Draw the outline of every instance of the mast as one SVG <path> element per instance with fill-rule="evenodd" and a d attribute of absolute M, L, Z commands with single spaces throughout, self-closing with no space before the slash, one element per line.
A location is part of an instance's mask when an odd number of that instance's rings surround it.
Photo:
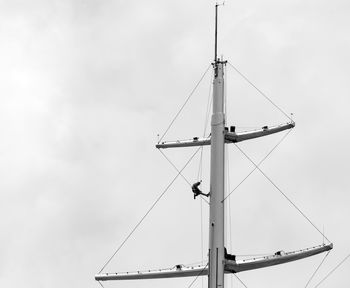
<path fill-rule="evenodd" d="M 98 281 L 121 280 L 150 279 L 188 277 L 196 277 L 208 275 L 208 288 L 224 288 L 224 273 L 237 273 L 286 263 L 302 259 L 328 251 L 333 248 L 333 243 L 321 245 L 296 251 L 284 253 L 278 252 L 272 255 L 236 261 L 235 257 L 227 257 L 224 240 L 225 229 L 224 212 L 225 170 L 225 144 L 230 144 L 266 136 L 290 129 L 295 127 L 294 121 L 272 127 L 264 126 L 260 129 L 236 133 L 234 128 L 229 130 L 225 127 L 224 98 L 224 68 L 227 62 L 217 57 L 217 38 L 218 8 L 219 4 L 215 4 L 215 52 L 213 66 L 214 71 L 213 90 L 213 112 L 211 122 L 211 133 L 210 137 L 202 138 L 195 137 L 191 140 L 180 140 L 167 142 L 163 141 L 156 144 L 156 149 L 162 149 L 211 145 L 210 190 L 209 195 L 201 193 L 202 195 L 210 196 L 209 237 L 209 243 L 208 264 L 195 267 L 189 267 L 179 264 L 169 269 L 163 269 L 121 273 L 101 273 L 106 266 L 116 254 L 129 237 L 151 210 L 149 210 L 101 270 L 94 278 Z"/>
<path fill-rule="evenodd" d="M 209 238 L 209 263 L 208 288 L 213 288 L 224 287 L 224 270 L 225 266 L 224 239 L 224 182 L 224 163 L 225 151 L 224 147 L 225 143 L 225 126 L 224 103 L 224 85 L 223 68 L 226 63 L 217 58 L 217 16 L 218 4 L 216 4 L 215 15 L 215 57 L 213 65 L 214 72 L 213 95 L 213 112 L 211 122 L 211 151 L 210 184 L 210 205 Z"/>

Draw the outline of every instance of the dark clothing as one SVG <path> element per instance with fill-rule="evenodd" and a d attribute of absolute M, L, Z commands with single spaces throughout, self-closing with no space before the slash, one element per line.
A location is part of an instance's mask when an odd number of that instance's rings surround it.
<path fill-rule="evenodd" d="M 193 193 L 199 193 L 197 192 L 201 193 L 201 191 L 198 187 L 201 183 L 202 182 L 197 182 L 192 185 L 192 189 Z"/>
<path fill-rule="evenodd" d="M 194 194 L 194 199 L 199 195 L 207 196 L 208 198 L 209 194 L 209 193 L 207 194 L 203 193 L 198 187 L 201 183 L 201 181 L 197 182 L 192 185 L 192 191 Z"/>

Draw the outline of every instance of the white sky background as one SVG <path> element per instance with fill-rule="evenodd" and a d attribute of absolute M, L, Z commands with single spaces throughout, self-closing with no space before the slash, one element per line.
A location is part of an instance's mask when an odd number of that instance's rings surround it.
<path fill-rule="evenodd" d="M 1 182 L 0 227 L 0 287 L 99 287 L 93 277 L 175 175 L 175 171 L 154 147 L 158 133 L 162 133 L 213 58 L 214 1 L 0 1 L 0 77 Z M 261 167 L 282 189 L 326 234 L 335 247 L 314 281 L 314 285 L 350 252 L 348 163 L 350 159 L 348 128 L 349 122 L 350 26 L 350 2 L 341 0 L 329 1 L 228 1 L 220 8 L 219 51 L 283 109 L 293 113 L 297 125 L 283 143 Z M 110 272 L 164 267 L 201 261 L 200 201 L 194 201 L 187 183 L 180 177 L 105 271 Z M 233 254 L 251 254 L 303 248 L 322 243 L 322 238 L 259 173 L 255 172 L 231 197 L 231 222 L 232 244 L 226 244 Z M 228 124 L 243 127 L 283 123 L 286 118 L 259 95 L 228 67 Z M 303 287 L 324 256 L 320 255 L 309 259 L 239 275 L 248 287 Z M 166 138 L 170 140 L 202 135 L 210 83 L 210 72 Z M 234 187 L 253 167 L 232 145 L 229 149 L 230 161 L 230 186 Z M 242 148 L 257 162 L 280 140 L 283 134 L 240 144 Z M 187 287 L 192 279 L 184 279 L 132 282 L 106 283 L 105 287 Z M 346 261 L 321 287 L 349 287 L 350 261 Z M 193 149 L 167 151 L 168 156 L 180 167 L 186 162 Z M 191 182 L 197 180 L 198 156 L 184 173 Z M 203 177 L 203 189 L 209 189 L 209 179 Z M 206 151 L 205 158 L 205 177 L 209 163 Z M 203 216 L 207 217 L 207 207 L 203 204 Z M 203 287 L 200 280 L 192 287 Z M 242 287 L 235 279 L 233 287 Z M 204 230 L 204 247 L 208 236 Z"/>

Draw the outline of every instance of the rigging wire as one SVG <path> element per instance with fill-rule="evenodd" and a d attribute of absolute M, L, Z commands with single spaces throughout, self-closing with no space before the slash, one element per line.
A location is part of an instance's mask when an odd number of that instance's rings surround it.
<path fill-rule="evenodd" d="M 270 155 L 283 141 L 289 134 L 292 130 L 292 129 L 288 131 L 281 139 L 269 152 L 254 168 L 250 173 L 248 173 L 246 177 L 230 192 L 223 200 L 224 202 L 242 183 L 257 169 Z"/>
<path fill-rule="evenodd" d="M 350 254 L 348 255 L 333 269 L 315 286 L 313 287 L 315 288 L 322 284 L 330 275 L 344 263 L 350 256 Z"/>
<path fill-rule="evenodd" d="M 228 63 L 240 76 L 254 88 L 267 100 L 276 108 L 282 113 L 290 120 L 293 122 L 294 122 L 293 119 L 276 104 L 264 93 L 254 84 L 242 73 L 232 64 L 229 61 Z"/>
<path fill-rule="evenodd" d="M 235 143 L 236 148 L 241 151 L 242 154 L 255 166 L 270 183 L 283 195 L 294 208 L 298 210 L 301 215 L 320 233 L 327 241 L 331 243 L 331 242 L 317 227 L 298 207 L 293 202 L 275 183 L 269 178 L 247 154 L 236 144 Z"/>
<path fill-rule="evenodd" d="M 213 73 L 214 71 L 212 69 L 210 80 L 209 90 L 206 109 L 204 125 L 203 132 L 203 137 L 204 139 L 206 133 L 211 106 L 212 100 L 212 95 Z M 201 252 L 201 264 L 204 264 L 204 238 L 203 233 L 204 235 L 203 224 L 203 202 L 204 200 L 202 196 L 200 199 L 200 230 Z M 202 179 L 203 173 L 203 160 L 204 148 L 205 147 L 201 146 L 200 159 L 199 167 L 198 169 L 197 180 Z M 201 284 L 202 288 L 204 287 L 204 279 L 202 278 Z"/>
<path fill-rule="evenodd" d="M 229 198 L 228 201 L 227 205 L 228 215 L 228 227 L 229 233 L 228 233 L 229 245 L 230 253 L 232 253 L 232 226 L 231 207 L 231 198 Z M 226 161 L 227 165 L 225 166 L 227 167 L 226 172 L 226 176 L 227 186 L 226 191 L 230 191 L 230 172 L 229 155 L 229 151 L 227 145 L 225 145 Z M 233 287 L 233 283 L 232 278 L 231 276 L 230 281 L 231 287 Z"/>
<path fill-rule="evenodd" d="M 204 262 L 204 248 L 203 225 L 203 200 L 204 199 L 200 198 L 200 224 L 201 242 L 201 262 L 202 266 Z M 204 287 L 204 280 L 202 277 L 201 285 L 202 283 L 202 288 Z"/>
<path fill-rule="evenodd" d="M 103 266 L 98 273 L 99 275 L 111 261 L 124 245 L 127 241 L 140 225 L 148 215 L 151 211 L 165 194 L 181 173 L 187 166 L 188 165 L 199 150 L 199 148 L 198 148 L 185 164 L 181 170 L 178 170 L 178 173 L 168 185 L 164 190 L 157 198 L 141 219 L 135 226 L 124 240 L 109 259 L 107 261 Z"/>
<path fill-rule="evenodd" d="M 204 251 L 203 230 L 203 202 L 201 197 L 200 206 L 200 225 L 201 241 L 201 264 L 203 264 L 204 260 Z M 204 281 L 202 277 L 201 285 L 202 283 L 202 288 L 204 287 Z"/>
<path fill-rule="evenodd" d="M 212 95 L 212 91 L 210 91 L 209 99 L 210 101 L 208 106 L 206 119 L 204 129 L 203 137 L 205 137 L 207 127 L 208 127 L 209 118 L 210 114 L 210 111 L 212 107 L 213 98 L 211 97 Z M 212 86 L 212 80 L 211 82 L 211 88 Z"/>
<path fill-rule="evenodd" d="M 98 281 L 98 282 L 102 288 L 104 288 L 104 287 L 100 281 Z"/>
<path fill-rule="evenodd" d="M 246 284 L 235 274 L 237 273 L 232 274 L 237 278 L 244 287 L 248 288 Z"/>
<path fill-rule="evenodd" d="M 182 111 L 183 109 L 186 105 L 203 79 L 207 73 L 211 65 L 210 63 L 208 67 L 206 70 L 189 95 L 182 106 L 173 119 L 161 137 L 158 142 L 158 143 L 162 141 L 162 140 L 169 130 L 179 115 Z"/>
<path fill-rule="evenodd" d="M 305 287 L 303 288 L 306 288 L 309 284 L 317 272 L 324 262 L 328 255 L 329 255 L 330 251 L 328 251 L 324 257 L 321 262 L 316 269 L 308 281 Z"/>
<path fill-rule="evenodd" d="M 182 177 L 188 184 L 191 188 L 192 186 L 192 185 L 181 172 L 182 172 L 183 168 L 182 170 L 179 170 L 173 162 L 159 149 L 158 149 L 160 152 L 166 159 L 175 169 Z M 202 199 L 209 204 L 209 202 L 201 196 L 201 200 Z M 200 146 L 198 149 L 197 147 L 196 153 L 200 150 Z"/>
<path fill-rule="evenodd" d="M 192 286 L 198 278 L 198 277 L 202 275 L 203 271 L 208 267 L 208 262 L 205 267 L 201 270 L 195 278 L 190 284 L 187 288 L 193 287 Z"/>
<path fill-rule="evenodd" d="M 180 175 L 187 183 L 191 188 L 191 184 L 187 179 L 179 170 L 171 160 L 166 156 L 164 152 L 162 152 L 159 148 L 158 150 L 163 156 L 175 169 Z"/>
<path fill-rule="evenodd" d="M 198 170 L 197 177 L 197 181 L 201 181 L 198 179 L 202 179 L 202 166 L 203 150 L 203 146 L 199 147 L 201 148 L 199 165 Z"/>
<path fill-rule="evenodd" d="M 210 111 L 212 102 L 212 97 L 211 90 L 212 92 L 212 87 L 213 71 L 212 71 L 210 84 L 209 87 L 209 92 L 208 96 L 207 105 L 206 111 L 203 132 L 203 136 L 201 137 L 205 138 L 207 128 L 208 124 L 209 116 Z M 202 162 L 203 156 L 203 151 L 204 147 L 202 145 L 201 148 L 201 152 L 200 159 L 199 168 L 197 176 L 197 180 L 201 179 L 202 177 L 202 170 L 203 160 Z"/>
<path fill-rule="evenodd" d="M 227 204 L 227 209 L 225 209 L 226 213 L 226 218 L 228 218 L 228 234 L 226 233 L 226 239 L 228 239 L 228 247 L 231 252 L 232 250 L 232 231 L 231 226 L 232 228 L 231 207 L 231 201 L 230 197 L 229 200 Z M 226 182 L 225 189 L 225 195 L 231 189 L 230 186 L 230 175 L 229 150 L 226 144 L 225 146 L 225 167 L 226 165 L 225 174 L 225 178 Z M 224 69 L 225 69 L 224 74 L 224 109 L 225 121 L 227 124 L 227 111 L 228 103 L 227 105 L 228 100 L 227 85 L 227 67 L 225 64 Z M 233 287 L 233 279 L 234 278 L 230 277 L 230 286 Z"/>

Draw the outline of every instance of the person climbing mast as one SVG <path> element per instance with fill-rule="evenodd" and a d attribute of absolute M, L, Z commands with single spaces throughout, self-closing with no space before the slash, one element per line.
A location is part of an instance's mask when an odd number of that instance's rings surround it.
<path fill-rule="evenodd" d="M 201 191 L 198 187 L 201 183 L 203 181 L 201 180 L 197 182 L 192 185 L 192 191 L 194 194 L 194 198 L 195 200 L 197 196 L 202 195 L 208 197 L 209 197 L 210 193 L 208 193 L 206 194 Z"/>

